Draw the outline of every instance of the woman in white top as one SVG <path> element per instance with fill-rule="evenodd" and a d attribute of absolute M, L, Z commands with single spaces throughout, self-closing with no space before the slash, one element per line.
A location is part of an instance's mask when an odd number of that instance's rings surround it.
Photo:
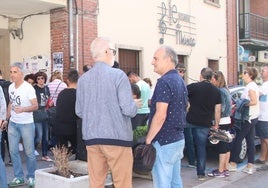
<path fill-rule="evenodd" d="M 255 126 L 258 120 L 259 112 L 259 88 L 255 82 L 254 81 L 258 74 L 258 72 L 256 68 L 252 67 L 249 67 L 244 70 L 243 75 L 243 79 L 246 84 L 246 88 L 245 88 L 241 97 L 242 99 L 246 99 L 249 100 L 248 107 L 249 105 L 249 120 L 247 120 L 242 124 L 241 129 L 242 130 L 237 131 L 236 136 L 236 138 L 233 144 L 233 147 L 231 151 L 231 156 L 230 160 L 229 169 L 231 171 L 236 171 L 236 166 L 238 161 L 238 157 L 241 149 L 241 144 L 243 139 L 246 138 L 247 145 L 248 163 L 247 165 L 242 171 L 249 174 L 253 174 L 254 170 L 254 166 L 255 148 L 254 140 L 255 134 Z"/>
<path fill-rule="evenodd" d="M 262 66 L 261 75 L 263 82 L 262 86 L 260 88 L 260 96 L 259 100 L 260 104 L 260 113 L 256 127 L 256 134 L 261 140 L 261 152 L 260 156 L 255 162 L 255 164 L 265 164 L 266 162 L 266 167 L 268 167 L 268 64 L 266 64 Z"/>

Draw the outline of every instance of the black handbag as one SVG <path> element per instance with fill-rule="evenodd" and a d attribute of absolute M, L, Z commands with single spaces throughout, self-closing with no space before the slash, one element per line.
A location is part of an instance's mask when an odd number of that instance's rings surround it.
<path fill-rule="evenodd" d="M 54 106 L 48 108 L 48 106 L 46 111 L 47 113 L 48 119 L 48 123 L 50 126 L 54 126 L 55 122 L 56 114 L 56 107 L 54 103 Z M 57 87 L 54 94 L 49 100 L 53 100 L 53 99 L 57 92 L 59 87 L 62 82 L 60 82 Z"/>
<path fill-rule="evenodd" d="M 54 106 L 46 110 L 47 114 L 48 124 L 51 126 L 53 126 L 55 122 L 56 112 L 56 106 Z"/>
<path fill-rule="evenodd" d="M 142 144 L 140 145 L 138 145 L 134 150 L 134 158 L 133 171 L 140 174 L 146 174 L 152 170 L 156 157 L 156 151 L 152 144 Z"/>
<path fill-rule="evenodd" d="M 48 119 L 48 115 L 45 109 L 39 109 L 33 112 L 34 123 L 35 122 L 42 122 L 47 120 Z"/>

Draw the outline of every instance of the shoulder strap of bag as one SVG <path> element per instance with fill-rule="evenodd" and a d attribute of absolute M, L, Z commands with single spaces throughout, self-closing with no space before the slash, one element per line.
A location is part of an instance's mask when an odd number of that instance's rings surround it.
<path fill-rule="evenodd" d="M 53 99 L 57 92 L 59 87 L 62 82 L 62 80 L 58 85 L 51 99 Z"/>

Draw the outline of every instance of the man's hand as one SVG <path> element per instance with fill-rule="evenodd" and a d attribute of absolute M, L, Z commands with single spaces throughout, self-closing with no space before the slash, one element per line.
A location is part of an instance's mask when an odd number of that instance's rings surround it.
<path fill-rule="evenodd" d="M 1 131 L 2 130 L 6 130 L 7 129 L 8 121 L 4 120 L 2 120 L 0 126 Z"/>
<path fill-rule="evenodd" d="M 142 107 L 142 99 L 134 99 L 135 102 L 137 107 L 140 108 Z"/>
<path fill-rule="evenodd" d="M 24 107 L 19 106 L 15 106 L 14 108 L 14 112 L 18 114 L 24 112 Z"/>
<path fill-rule="evenodd" d="M 147 144 L 151 144 L 152 140 L 150 138 L 146 137 L 146 142 L 145 143 Z"/>

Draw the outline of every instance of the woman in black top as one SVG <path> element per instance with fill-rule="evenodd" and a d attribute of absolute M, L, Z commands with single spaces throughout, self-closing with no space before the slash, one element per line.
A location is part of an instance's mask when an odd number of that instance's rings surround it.
<path fill-rule="evenodd" d="M 34 90 L 35 88 L 38 104 L 38 110 L 43 110 L 45 111 L 46 104 L 48 99 L 50 96 L 49 88 L 45 85 L 45 84 L 47 80 L 47 76 L 45 72 L 37 72 L 35 75 L 35 81 Z M 40 142 L 41 140 L 42 144 L 42 160 L 47 161 L 52 161 L 48 155 L 47 156 L 48 146 L 48 133 L 49 129 L 47 120 L 38 121 L 35 117 L 35 113 L 34 111 L 34 116 L 36 133 L 35 134 L 35 148 Z"/>
<path fill-rule="evenodd" d="M 75 112 L 76 90 L 77 81 L 79 77 L 78 72 L 75 70 L 71 70 L 68 74 L 67 80 L 68 88 L 67 88 L 60 92 L 56 104 L 56 113 L 55 124 L 52 129 L 53 132 L 56 138 L 57 145 L 61 146 L 62 145 L 63 145 L 68 148 L 68 142 L 72 143 L 71 144 L 70 150 L 74 155 L 76 152 L 76 134 L 77 126 L 76 122 L 78 117 L 76 116 Z"/>

